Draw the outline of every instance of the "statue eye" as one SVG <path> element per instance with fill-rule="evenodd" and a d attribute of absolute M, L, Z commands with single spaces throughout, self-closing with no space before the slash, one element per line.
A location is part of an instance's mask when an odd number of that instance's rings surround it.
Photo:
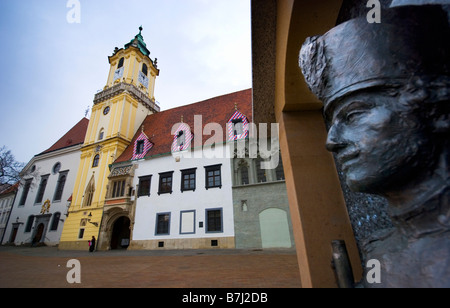
<path fill-rule="evenodd" d="M 364 114 L 364 111 L 362 110 L 353 110 L 355 111 L 351 111 L 346 115 L 346 119 L 345 117 L 347 123 L 351 122 L 358 118 L 360 115 Z"/>

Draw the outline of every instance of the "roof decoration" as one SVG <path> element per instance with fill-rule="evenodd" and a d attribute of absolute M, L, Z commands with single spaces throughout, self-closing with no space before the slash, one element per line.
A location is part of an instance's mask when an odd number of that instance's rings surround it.
<path fill-rule="evenodd" d="M 249 134 L 249 122 L 246 116 L 237 110 L 237 105 L 235 105 L 236 112 L 233 115 L 227 123 L 228 142 L 229 141 L 233 141 L 247 138 Z M 239 123 L 243 123 L 240 125 L 242 125 L 240 130 L 237 129 L 237 125 L 239 125 Z"/>
<path fill-rule="evenodd" d="M 189 148 L 191 144 L 191 142 L 194 136 L 193 135 L 190 130 L 190 126 L 184 123 L 181 123 L 180 125 L 173 136 L 172 151 L 173 152 L 183 151 Z"/>
<path fill-rule="evenodd" d="M 141 33 L 143 29 L 143 28 L 141 25 L 139 28 L 139 32 L 135 37 L 135 38 L 131 40 L 128 44 L 125 45 L 125 49 L 127 49 L 131 46 L 138 48 L 145 56 L 149 56 L 150 54 L 150 52 L 147 47 L 143 37 Z"/>
<path fill-rule="evenodd" d="M 133 154 L 131 159 L 134 160 L 141 159 L 145 157 L 145 156 L 151 149 L 154 145 L 152 142 L 150 142 L 148 138 L 144 132 L 142 131 L 138 138 L 135 140 L 134 145 Z M 142 144 L 140 141 L 144 141 L 143 142 L 143 149 L 139 149 L 138 146 Z"/>

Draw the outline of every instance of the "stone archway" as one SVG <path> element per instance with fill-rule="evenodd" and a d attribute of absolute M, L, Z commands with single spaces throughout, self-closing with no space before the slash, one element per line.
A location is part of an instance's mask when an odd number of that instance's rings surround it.
<path fill-rule="evenodd" d="M 122 216 L 115 220 L 110 231 L 111 232 L 110 239 L 110 246 L 111 250 L 120 249 L 127 249 L 130 243 L 130 220 L 127 216 Z"/>

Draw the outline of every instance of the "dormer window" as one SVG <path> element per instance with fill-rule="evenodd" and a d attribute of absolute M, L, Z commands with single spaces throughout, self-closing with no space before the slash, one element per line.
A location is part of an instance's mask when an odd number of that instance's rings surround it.
<path fill-rule="evenodd" d="M 248 120 L 246 116 L 240 112 L 236 110 L 236 111 L 230 119 L 227 124 L 228 138 L 229 141 L 244 139 L 248 137 L 249 133 L 249 124 Z"/>
<path fill-rule="evenodd" d="M 146 76 L 148 76 L 148 68 L 146 64 L 144 63 L 142 66 L 142 73 Z"/>
<path fill-rule="evenodd" d="M 133 153 L 132 160 L 135 160 L 144 158 L 146 154 L 150 151 L 153 146 L 153 142 L 152 144 L 148 139 L 147 135 L 142 131 L 140 135 L 134 143 L 134 148 Z"/>
<path fill-rule="evenodd" d="M 191 145 L 191 143 L 194 137 L 195 136 L 191 133 L 189 125 L 185 124 L 186 123 L 182 123 L 179 127 L 175 132 L 173 138 L 172 149 L 172 153 L 187 150 Z"/>

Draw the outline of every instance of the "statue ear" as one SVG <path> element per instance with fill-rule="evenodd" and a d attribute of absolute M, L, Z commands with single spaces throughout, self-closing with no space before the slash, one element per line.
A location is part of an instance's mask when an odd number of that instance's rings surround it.
<path fill-rule="evenodd" d="M 433 122 L 434 130 L 432 130 L 436 133 L 445 134 L 449 134 L 450 132 L 450 119 L 449 108 L 443 108 L 440 110 L 442 111 L 437 113 L 435 118 Z M 448 102 L 444 103 L 448 105 Z"/>

